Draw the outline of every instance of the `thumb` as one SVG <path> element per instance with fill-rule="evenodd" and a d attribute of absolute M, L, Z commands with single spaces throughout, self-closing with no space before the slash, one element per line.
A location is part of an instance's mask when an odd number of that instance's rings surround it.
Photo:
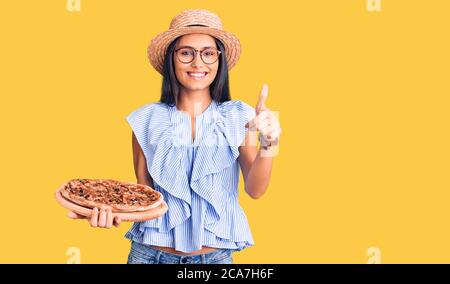
<path fill-rule="evenodd" d="M 114 225 L 114 226 L 119 227 L 122 221 L 120 217 L 119 216 L 115 216 L 113 221 Z"/>
<path fill-rule="evenodd" d="M 70 211 L 67 216 L 72 219 L 83 219 L 86 217 L 81 215 L 80 215 L 72 211 Z"/>
<path fill-rule="evenodd" d="M 264 84 L 260 93 L 260 94 L 255 110 L 256 110 L 256 114 L 258 114 L 263 110 L 265 109 L 265 102 L 267 98 L 268 94 L 268 88 L 267 84 Z"/>

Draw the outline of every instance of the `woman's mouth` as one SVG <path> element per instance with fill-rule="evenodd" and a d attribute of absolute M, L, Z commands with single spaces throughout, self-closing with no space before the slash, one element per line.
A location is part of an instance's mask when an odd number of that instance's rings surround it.
<path fill-rule="evenodd" d="M 187 72 L 188 76 L 193 79 L 196 80 L 201 80 L 205 78 L 208 73 L 209 72 Z"/>

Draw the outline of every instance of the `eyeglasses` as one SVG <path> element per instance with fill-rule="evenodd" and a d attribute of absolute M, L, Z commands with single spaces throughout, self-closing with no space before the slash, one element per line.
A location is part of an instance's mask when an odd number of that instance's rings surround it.
<path fill-rule="evenodd" d="M 191 47 L 182 47 L 175 50 L 176 55 L 179 61 L 186 64 L 191 63 L 197 55 L 198 51 L 202 60 L 205 64 L 211 64 L 215 63 L 218 59 L 220 54 L 222 52 L 213 47 L 209 47 L 201 51 L 195 49 Z"/>

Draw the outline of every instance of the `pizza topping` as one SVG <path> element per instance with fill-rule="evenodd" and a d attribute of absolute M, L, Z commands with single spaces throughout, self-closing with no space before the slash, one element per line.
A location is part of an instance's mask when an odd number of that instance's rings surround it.
<path fill-rule="evenodd" d="M 65 189 L 68 194 L 68 197 L 75 200 L 80 200 L 92 201 L 101 204 L 113 206 L 129 207 L 131 208 L 137 206 L 148 206 L 163 197 L 160 194 L 148 186 L 130 183 L 122 183 L 118 181 L 110 180 L 80 179 L 73 179 L 68 182 Z"/>

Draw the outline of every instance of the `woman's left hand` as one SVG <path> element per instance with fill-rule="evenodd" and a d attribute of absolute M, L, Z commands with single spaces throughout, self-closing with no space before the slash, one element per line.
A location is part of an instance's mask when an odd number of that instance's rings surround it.
<path fill-rule="evenodd" d="M 268 88 L 266 84 L 264 84 L 260 94 L 258 102 L 255 109 L 256 115 L 252 120 L 247 123 L 245 127 L 251 130 L 255 131 L 259 131 L 259 135 L 261 146 L 265 147 L 279 144 L 278 143 L 279 137 L 281 133 L 281 129 L 280 124 L 278 119 L 275 115 L 270 109 L 266 107 L 265 102 L 267 98 L 268 94 Z"/>

